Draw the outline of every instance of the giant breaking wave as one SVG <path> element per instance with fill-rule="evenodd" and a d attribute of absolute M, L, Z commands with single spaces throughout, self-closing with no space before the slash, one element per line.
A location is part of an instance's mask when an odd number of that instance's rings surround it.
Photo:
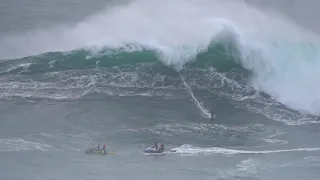
<path fill-rule="evenodd" d="M 186 1 L 178 0 L 173 1 L 137 0 L 125 5 L 113 6 L 74 25 L 62 25 L 54 28 L 29 31 L 23 34 L 11 34 L 0 38 L 0 47 L 2 91 L 1 97 L 13 97 L 18 96 L 44 98 L 50 94 L 55 98 L 74 98 L 81 97 L 93 91 L 97 92 L 106 91 L 99 86 L 112 86 L 112 88 L 127 88 L 123 95 L 136 94 L 128 89 L 140 87 L 139 95 L 167 95 L 171 97 L 174 89 L 184 87 L 178 74 L 190 75 L 188 81 L 193 87 L 202 88 L 208 88 L 221 87 L 229 83 L 230 92 L 221 92 L 235 98 L 241 99 L 248 97 L 248 92 L 256 91 L 264 92 L 277 101 L 292 109 L 305 113 L 315 115 L 320 115 L 320 95 L 317 91 L 320 87 L 319 79 L 320 73 L 316 70 L 320 68 L 319 51 L 319 37 L 311 32 L 300 27 L 284 17 L 278 14 L 257 9 L 248 5 L 241 1 L 214 1 L 204 0 L 200 1 L 190 0 Z M 16 73 L 25 73 L 27 77 L 20 79 L 4 77 L 2 76 Z M 45 77 L 37 78 L 32 75 L 46 71 Z M 108 94 L 112 95 L 120 91 L 108 89 Z M 138 64 L 129 68 L 123 64 Z M 148 64 L 148 69 L 140 70 Z M 95 69 L 102 66 L 108 69 Z M 142 88 L 152 88 L 146 90 Z"/>

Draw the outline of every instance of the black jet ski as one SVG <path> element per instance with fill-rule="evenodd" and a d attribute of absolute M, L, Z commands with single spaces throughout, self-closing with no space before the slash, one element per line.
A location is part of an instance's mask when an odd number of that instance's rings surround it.
<path fill-rule="evenodd" d="M 147 153 L 161 153 L 164 151 L 156 151 L 156 150 L 152 148 L 149 148 L 145 150 L 142 152 Z"/>
<path fill-rule="evenodd" d="M 164 145 L 163 144 L 159 145 L 162 147 L 157 150 L 153 149 L 155 148 L 150 147 L 142 152 L 145 152 L 143 153 L 154 154 L 160 154 L 164 152 Z"/>
<path fill-rule="evenodd" d="M 103 155 L 112 154 L 116 154 L 116 152 L 111 152 L 105 151 L 102 149 L 98 149 L 96 146 L 95 148 L 91 148 L 86 150 L 85 151 L 86 154 L 97 155 Z"/>

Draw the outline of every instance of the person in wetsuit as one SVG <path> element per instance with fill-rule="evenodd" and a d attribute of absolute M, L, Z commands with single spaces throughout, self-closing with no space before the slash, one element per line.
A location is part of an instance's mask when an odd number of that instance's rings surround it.
<path fill-rule="evenodd" d="M 210 121 L 213 121 L 214 117 L 215 119 L 215 115 L 212 109 L 210 112 Z"/>
<path fill-rule="evenodd" d="M 156 152 L 158 150 L 158 146 L 157 142 L 154 142 L 154 145 L 150 148 L 154 148 Z"/>
<path fill-rule="evenodd" d="M 156 153 L 160 153 L 164 152 L 164 144 L 162 142 L 160 145 L 160 148 L 156 150 Z"/>
<path fill-rule="evenodd" d="M 102 149 L 104 153 L 105 155 L 106 153 L 106 144 L 104 144 Z"/>

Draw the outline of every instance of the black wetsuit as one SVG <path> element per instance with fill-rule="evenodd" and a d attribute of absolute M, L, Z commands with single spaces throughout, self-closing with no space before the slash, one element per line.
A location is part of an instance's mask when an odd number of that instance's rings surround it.
<path fill-rule="evenodd" d="M 211 113 L 210 121 L 213 121 L 214 117 L 214 115 L 213 111 L 209 112 Z"/>
<path fill-rule="evenodd" d="M 156 153 L 160 153 L 164 152 L 164 147 L 160 147 L 156 152 Z"/>

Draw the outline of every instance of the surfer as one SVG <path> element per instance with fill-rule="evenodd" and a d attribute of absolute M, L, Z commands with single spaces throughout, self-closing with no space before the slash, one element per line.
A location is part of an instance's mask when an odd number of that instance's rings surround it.
<path fill-rule="evenodd" d="M 214 121 L 213 120 L 215 117 L 215 113 L 214 115 L 213 110 L 211 110 L 210 113 L 210 121 Z"/>

